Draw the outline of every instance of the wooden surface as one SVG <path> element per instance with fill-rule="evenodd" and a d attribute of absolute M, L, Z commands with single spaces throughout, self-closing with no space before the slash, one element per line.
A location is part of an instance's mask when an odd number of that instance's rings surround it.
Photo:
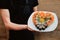
<path fill-rule="evenodd" d="M 35 33 L 35 40 L 60 40 L 60 0 L 39 0 L 39 3 L 38 10 L 43 11 L 48 11 L 55 12 L 58 17 L 58 22 L 59 20 L 58 26 L 55 31 L 46 33 Z"/>

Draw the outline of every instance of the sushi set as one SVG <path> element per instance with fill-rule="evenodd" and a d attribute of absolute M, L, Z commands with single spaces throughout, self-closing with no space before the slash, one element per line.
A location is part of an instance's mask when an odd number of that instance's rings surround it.
<path fill-rule="evenodd" d="M 40 32 L 47 32 L 54 31 L 57 27 L 58 23 L 58 19 L 56 15 L 57 14 L 52 12 L 46 11 L 35 11 L 37 12 L 33 12 L 29 18 L 28 21 L 28 27 L 29 27 L 34 30 Z"/>

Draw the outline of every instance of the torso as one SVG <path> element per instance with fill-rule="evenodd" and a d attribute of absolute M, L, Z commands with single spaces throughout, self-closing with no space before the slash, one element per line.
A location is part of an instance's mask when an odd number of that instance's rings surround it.
<path fill-rule="evenodd" d="M 30 11 L 31 9 L 30 13 L 26 14 L 25 12 L 24 14 L 24 10 L 25 4 L 26 6 L 25 0 L 16 0 L 11 2 L 11 6 L 9 10 L 10 10 L 10 16 L 11 22 L 19 24 L 27 24 L 27 21 L 30 15 L 33 11 L 33 7 L 30 6 Z M 32 40 L 33 40 L 33 33 L 27 30 L 20 30 L 18 31 L 10 30 L 10 40 L 20 40 L 18 39 L 23 40 L 29 40 L 29 39 Z M 19 37 L 18 38 L 18 36 L 19 36 Z M 28 36 L 28 39 L 27 38 Z"/>
<path fill-rule="evenodd" d="M 31 9 L 30 13 L 26 14 L 25 12 L 24 14 L 24 8 L 26 4 L 26 0 L 14 0 L 16 1 L 11 1 L 11 6 L 10 11 L 11 21 L 15 23 L 22 24 L 27 24 L 27 21 L 30 15 L 33 11 L 33 6 L 32 8 L 30 4 L 29 3 L 30 7 L 30 11 Z"/>

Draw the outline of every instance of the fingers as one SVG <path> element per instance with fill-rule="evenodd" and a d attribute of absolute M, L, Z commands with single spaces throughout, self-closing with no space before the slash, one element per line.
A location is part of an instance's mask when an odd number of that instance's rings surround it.
<path fill-rule="evenodd" d="M 33 32 L 37 32 L 36 31 L 28 27 L 28 30 Z"/>
<path fill-rule="evenodd" d="M 37 32 L 29 27 L 27 26 L 29 25 L 26 26 L 29 31 L 35 32 Z"/>
<path fill-rule="evenodd" d="M 30 31 L 34 31 L 32 29 L 28 27 L 29 32 Z"/>

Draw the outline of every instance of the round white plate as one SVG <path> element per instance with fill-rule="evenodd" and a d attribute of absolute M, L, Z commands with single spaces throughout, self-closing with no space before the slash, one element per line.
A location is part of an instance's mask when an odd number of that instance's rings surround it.
<path fill-rule="evenodd" d="M 54 15 L 54 22 L 48 27 L 44 30 L 40 30 L 36 28 L 32 21 L 32 14 L 33 16 L 35 12 L 33 12 L 29 18 L 28 21 L 28 27 L 29 27 L 34 30 L 40 32 L 49 32 L 54 31 L 57 27 L 58 23 L 58 19 L 56 15 L 57 14 L 52 12 L 51 11 L 52 15 Z M 45 11 L 43 12 L 47 12 L 49 11 Z"/>

